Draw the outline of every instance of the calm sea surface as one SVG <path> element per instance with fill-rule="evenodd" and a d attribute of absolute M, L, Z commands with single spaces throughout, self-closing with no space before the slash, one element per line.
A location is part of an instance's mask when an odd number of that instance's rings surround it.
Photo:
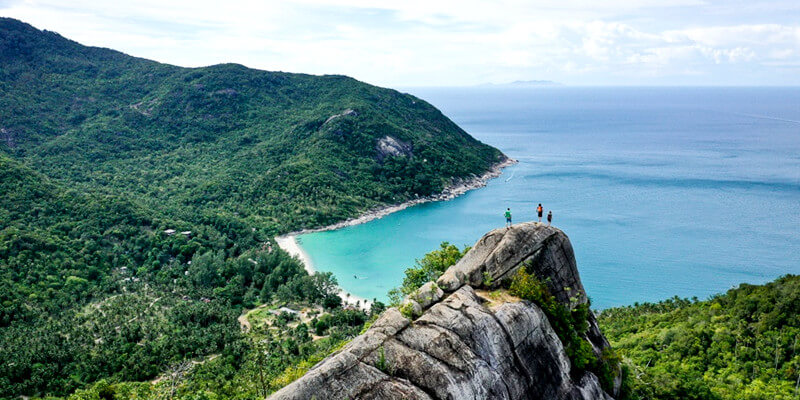
<path fill-rule="evenodd" d="M 503 210 L 511 206 L 515 221 L 533 220 L 537 202 L 554 213 L 554 224 L 565 231 L 572 241 L 582 279 L 595 308 L 661 300 L 673 296 L 705 298 L 743 282 L 762 283 L 787 273 L 800 274 L 800 88 L 551 88 L 517 89 L 414 89 L 406 90 L 432 103 L 472 135 L 520 161 L 484 187 L 451 201 L 416 206 L 372 222 L 335 231 L 302 235 L 298 239 L 318 270 L 332 271 L 347 292 L 366 298 L 384 299 L 387 291 L 401 283 L 404 269 L 444 240 L 460 246 L 471 245 L 487 231 L 504 225 Z"/>

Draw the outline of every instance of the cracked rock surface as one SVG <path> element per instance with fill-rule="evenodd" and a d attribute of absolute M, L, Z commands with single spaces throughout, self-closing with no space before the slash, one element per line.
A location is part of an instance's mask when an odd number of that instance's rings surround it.
<path fill-rule="evenodd" d="M 447 270 L 435 285 L 429 283 L 409 299 L 425 295 L 424 310 L 413 322 L 394 308 L 387 309 L 366 332 L 312 368 L 306 375 L 272 395 L 270 399 L 603 399 L 611 399 L 610 395 L 603 391 L 596 376 L 588 372 L 576 378 L 570 373 L 571 367 L 563 346 L 542 310 L 533 303 L 516 299 L 499 303 L 488 300 L 480 289 L 492 289 L 511 277 L 522 263 L 542 280 L 549 278 L 550 291 L 562 302 L 586 301 L 569 238 L 557 228 L 524 222 L 509 229 L 503 228 L 488 232 L 458 263 Z M 590 329 L 586 336 L 598 354 L 608 345 L 590 314 Z"/>

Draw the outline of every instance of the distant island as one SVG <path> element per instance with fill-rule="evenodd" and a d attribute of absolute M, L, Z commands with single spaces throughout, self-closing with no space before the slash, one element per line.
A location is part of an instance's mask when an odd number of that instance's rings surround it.
<path fill-rule="evenodd" d="M 547 80 L 516 80 L 516 81 L 504 83 L 487 83 L 478 85 L 479 87 L 516 88 L 541 87 L 564 86 L 564 84 L 558 82 Z"/>

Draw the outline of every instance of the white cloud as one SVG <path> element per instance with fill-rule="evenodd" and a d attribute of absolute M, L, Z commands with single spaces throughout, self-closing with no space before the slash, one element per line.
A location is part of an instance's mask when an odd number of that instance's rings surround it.
<path fill-rule="evenodd" d="M 775 24 L 756 24 L 753 25 L 717 26 L 697 28 L 693 28 L 675 31 L 668 31 L 663 34 L 668 37 L 682 38 L 711 46 L 728 46 L 746 43 L 754 45 L 782 45 L 787 44 L 800 45 L 800 26 L 786 26 Z"/>
<path fill-rule="evenodd" d="M 740 10 L 723 2 L 689 0 L 664 2 L 660 0 L 567 0 L 562 2 L 513 0 L 490 2 L 471 0 L 408 0 L 400 2 L 369 0 L 304 0 L 292 2 L 244 0 L 225 3 L 207 0 L 109 2 L 90 0 L 21 0 L 0 8 L 1 15 L 18 18 L 44 29 L 53 30 L 85 44 L 115 48 L 134 55 L 187 66 L 198 66 L 224 62 L 238 62 L 256 68 L 314 73 L 341 73 L 382 85 L 476 84 L 489 80 L 497 82 L 525 79 L 550 79 L 570 83 L 640 83 L 644 84 L 697 83 L 800 84 L 800 79 L 788 66 L 800 63 L 800 9 L 794 2 L 754 0 Z"/>

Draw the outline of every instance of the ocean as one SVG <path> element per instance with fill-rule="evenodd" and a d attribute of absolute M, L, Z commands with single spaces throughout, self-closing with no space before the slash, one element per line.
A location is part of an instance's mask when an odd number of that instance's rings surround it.
<path fill-rule="evenodd" d="M 345 291 L 361 298 L 385 300 L 387 291 L 401 283 L 404 270 L 444 241 L 461 246 L 472 244 L 487 231 L 504 225 L 503 211 L 510 206 L 515 222 L 534 220 L 537 203 L 554 213 L 554 224 L 571 237 L 581 277 L 594 308 L 600 309 L 679 296 L 705 298 L 743 283 L 761 284 L 785 274 L 800 274 L 800 88 L 696 88 L 538 87 L 534 88 L 416 88 L 404 90 L 432 103 L 469 133 L 520 161 L 483 187 L 450 201 L 419 205 L 361 225 L 299 236 L 298 241 L 319 271 L 332 271 Z"/>

